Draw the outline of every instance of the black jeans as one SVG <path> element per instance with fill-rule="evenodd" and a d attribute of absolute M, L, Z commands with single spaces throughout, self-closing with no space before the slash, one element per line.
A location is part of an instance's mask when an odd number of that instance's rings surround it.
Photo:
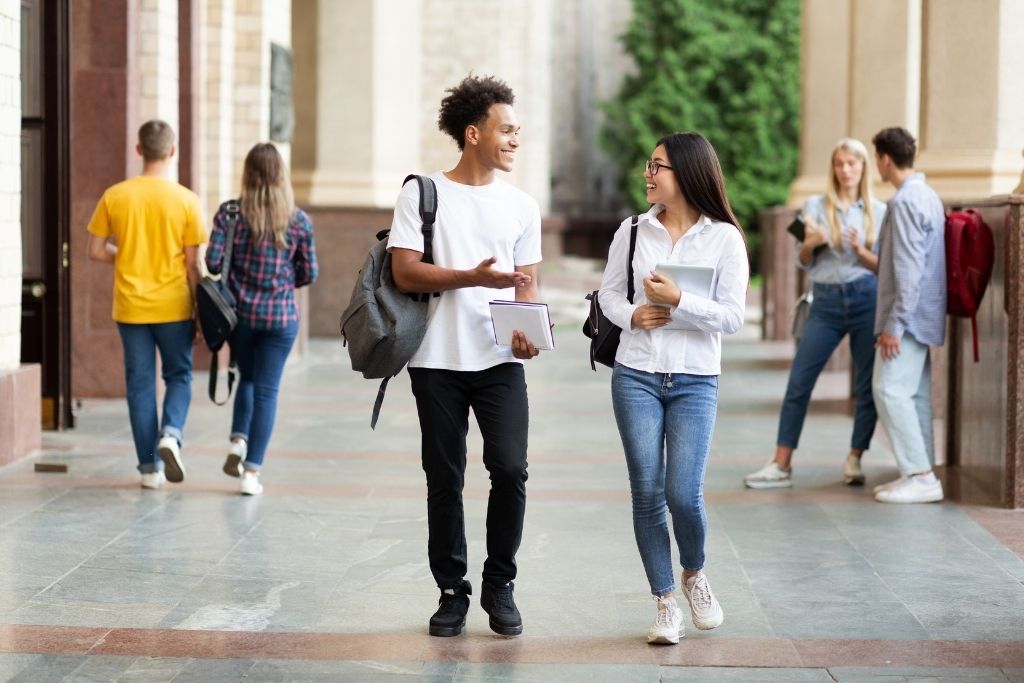
<path fill-rule="evenodd" d="M 528 422 L 528 404 L 524 368 L 519 363 L 505 363 L 480 371 L 455 371 L 438 369 L 410 368 L 411 385 L 416 401 L 422 436 L 422 465 L 426 474 L 428 514 L 428 559 L 436 584 L 442 589 L 460 587 L 467 572 L 467 549 L 462 495 L 465 477 L 469 410 L 473 410 L 484 441 L 483 461 L 491 480 L 486 522 L 488 556 L 484 564 L 483 581 L 493 585 L 502 585 L 516 577 L 515 556 L 521 541 L 526 499 Z"/>

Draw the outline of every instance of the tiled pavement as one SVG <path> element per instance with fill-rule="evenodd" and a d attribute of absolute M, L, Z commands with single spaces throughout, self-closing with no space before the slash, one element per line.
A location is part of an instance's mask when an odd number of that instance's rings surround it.
<path fill-rule="evenodd" d="M 605 681 L 1024 681 L 1024 515 L 947 503 L 909 508 L 872 503 L 869 487 L 895 475 L 883 438 L 866 457 L 868 488 L 845 488 L 838 477 L 851 426 L 840 377 L 827 377 L 816 395 L 790 491 L 745 492 L 740 479 L 770 456 L 789 345 L 758 343 L 751 327 L 726 345 L 720 414 L 706 486 L 710 526 L 707 572 L 727 614 L 724 626 L 712 632 L 689 631 L 678 647 L 650 647 L 642 639 L 654 611 L 632 536 L 626 473 L 611 413 L 607 369 L 591 373 L 576 323 L 558 327 L 557 350 L 530 363 L 531 433 L 529 503 L 516 590 L 527 628 L 518 640 L 494 636 L 474 603 L 465 636 L 434 640 L 424 633 L 437 596 L 426 564 L 424 484 L 418 461 L 416 416 L 405 375 L 392 382 L 376 433 L 367 427 L 375 384 L 352 374 L 337 342 L 316 341 L 309 357 L 286 371 L 277 429 L 264 472 L 265 496 L 243 499 L 220 470 L 230 415 L 204 398 L 205 376 L 197 376 L 186 444 L 187 482 L 155 492 L 139 490 L 123 401 L 86 401 L 73 432 L 46 435 L 43 461 L 68 463 L 67 474 L 33 473 L 31 460 L 0 470 L 0 680 L 31 681 Z M 479 586 L 487 482 L 474 427 L 466 492 L 471 579 Z"/>

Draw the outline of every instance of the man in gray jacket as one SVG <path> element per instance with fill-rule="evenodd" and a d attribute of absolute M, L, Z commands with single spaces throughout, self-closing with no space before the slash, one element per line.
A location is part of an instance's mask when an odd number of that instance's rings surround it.
<path fill-rule="evenodd" d="M 886 128 L 873 137 L 877 166 L 882 178 L 898 190 L 890 202 L 880 231 L 878 262 L 878 299 L 874 331 L 877 337 L 873 381 L 873 394 L 879 417 L 891 441 L 901 476 L 896 480 L 875 488 L 875 500 L 888 503 L 921 503 L 942 501 L 943 487 L 934 474 L 934 441 L 932 423 L 930 346 L 942 346 L 945 337 L 946 295 L 944 228 L 945 219 L 943 205 L 936 192 L 925 183 L 925 176 L 913 169 L 916 147 L 914 138 L 903 128 Z"/>

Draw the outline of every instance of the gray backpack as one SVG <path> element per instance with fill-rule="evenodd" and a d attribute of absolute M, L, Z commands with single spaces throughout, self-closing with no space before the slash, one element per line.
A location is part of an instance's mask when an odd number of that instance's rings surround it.
<path fill-rule="evenodd" d="M 426 330 L 429 293 L 408 294 L 400 291 L 394 283 L 387 244 L 390 228 L 377 233 L 378 243 L 371 248 L 358 275 L 349 303 L 341 317 L 341 330 L 343 345 L 347 346 L 353 370 L 361 372 L 366 379 L 382 379 L 372 413 L 370 427 L 375 428 L 389 380 L 403 369 L 421 345 Z M 432 239 L 437 207 L 436 187 L 431 178 L 410 174 L 403 183 L 415 178 L 420 188 L 419 212 L 424 240 L 423 263 L 432 263 Z"/>

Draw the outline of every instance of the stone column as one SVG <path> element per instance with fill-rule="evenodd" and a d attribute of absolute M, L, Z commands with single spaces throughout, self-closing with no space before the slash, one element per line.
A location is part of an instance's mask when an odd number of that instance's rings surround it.
<path fill-rule="evenodd" d="M 294 44 L 301 46 L 295 55 L 296 148 L 292 171 L 297 200 L 304 204 L 371 207 L 392 205 L 405 174 L 420 170 L 420 119 L 421 3 L 417 0 L 352 0 L 342 3 L 329 0 L 310 0 L 293 4 Z"/>
<path fill-rule="evenodd" d="M 847 136 L 858 138 L 871 149 L 870 140 L 877 131 L 890 126 L 901 126 L 916 134 L 919 128 L 919 105 L 921 90 L 921 0 L 805 0 L 803 7 L 802 44 L 802 101 L 799 175 L 791 186 L 789 205 L 800 206 L 808 196 L 823 192 L 828 180 L 828 159 L 836 141 Z M 884 197 L 893 191 L 876 178 L 876 191 Z"/>
<path fill-rule="evenodd" d="M 1020 88 L 1020 65 L 1024 63 L 1024 42 L 1019 37 L 1024 22 L 1024 4 L 1016 0 L 988 0 L 984 2 L 960 2 L 956 0 L 929 0 L 924 13 L 925 41 L 923 70 L 925 83 L 922 100 L 921 152 L 917 167 L 928 174 L 930 184 L 945 198 L 983 197 L 1010 193 L 1020 179 L 1020 151 L 1024 146 L 1024 127 L 1021 123 L 1024 110 L 1024 88 Z"/>
<path fill-rule="evenodd" d="M 209 0 L 201 4 L 201 22 L 205 37 L 200 55 L 203 73 L 201 94 L 203 117 L 202 128 L 203 142 L 202 146 L 203 192 L 201 196 L 205 216 L 210 217 L 222 201 L 237 194 L 236 172 L 233 167 L 234 153 L 234 125 L 235 15 L 235 0 Z"/>
<path fill-rule="evenodd" d="M 3 152 L 0 162 L 0 373 L 19 368 L 21 348 L 22 250 L 21 223 L 21 152 L 22 146 L 21 119 L 22 115 L 21 94 L 21 13 L 19 3 L 6 2 L 0 5 L 0 111 L 0 148 Z"/>
<path fill-rule="evenodd" d="M 827 165 L 830 152 L 838 139 L 848 134 L 850 123 L 851 4 L 857 0 L 804 0 L 802 13 L 801 78 L 801 122 L 799 164 L 798 176 L 791 185 L 788 204 L 800 207 L 809 196 L 822 192 L 827 181 Z"/>
<path fill-rule="evenodd" d="M 873 155 L 871 139 L 877 132 L 886 127 L 901 126 L 916 135 L 920 125 L 922 14 L 921 0 L 854 0 L 851 10 L 851 51 L 849 101 L 849 128 L 845 134 L 861 140 Z M 874 190 L 882 197 L 890 197 L 894 190 L 881 180 L 872 164 L 871 172 L 875 182 Z M 827 169 L 827 155 L 819 163 L 824 173 Z"/>
<path fill-rule="evenodd" d="M 122 346 L 111 316 L 113 275 L 109 265 L 90 262 L 87 253 L 88 234 L 85 229 L 99 200 L 106 188 L 140 171 L 142 162 L 135 151 L 138 124 L 138 41 L 139 8 L 136 0 L 99 1 L 85 0 L 75 3 L 71 17 L 71 154 L 71 300 L 72 384 L 76 397 L 124 397 Z"/>
<path fill-rule="evenodd" d="M 134 44 L 137 51 L 138 103 L 139 123 L 154 119 L 160 119 L 168 123 L 180 138 L 179 110 L 178 0 L 139 0 L 139 40 Z M 178 179 L 178 157 L 173 157 L 169 169 L 169 177 Z"/>

